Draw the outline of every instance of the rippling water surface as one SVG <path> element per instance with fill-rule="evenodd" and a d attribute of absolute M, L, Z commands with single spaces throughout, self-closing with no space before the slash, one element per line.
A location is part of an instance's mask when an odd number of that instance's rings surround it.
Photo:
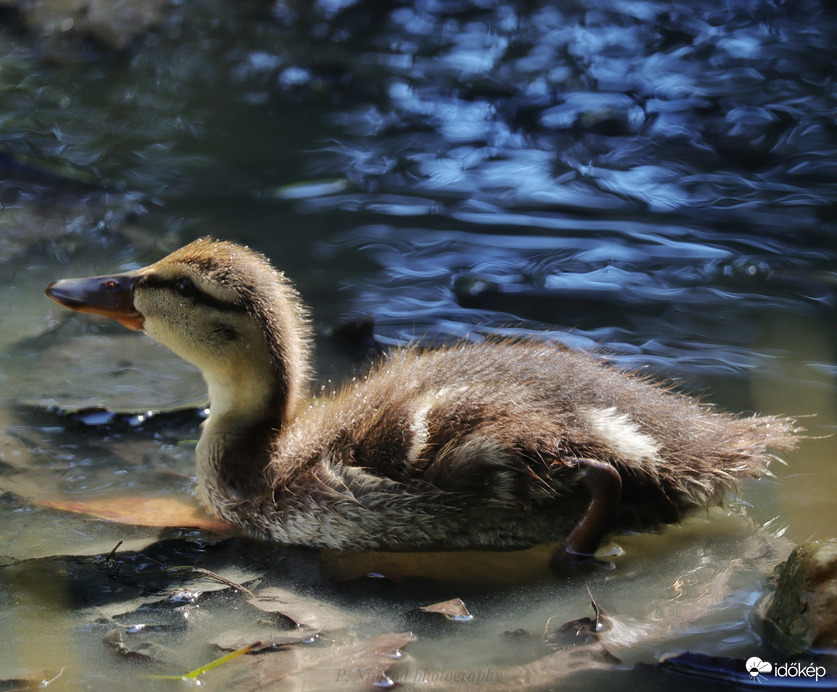
<path fill-rule="evenodd" d="M 507 670 L 514 653 L 497 653 L 505 631 L 543 629 L 545 612 L 564 622 L 587 614 L 587 589 L 633 633 L 614 645 L 629 669 L 587 674 L 614 688 L 629 679 L 652 690 L 670 682 L 637 665 L 681 649 L 734 657 L 769 651 L 750 609 L 765 591 L 764 574 L 787 554 L 789 541 L 832 536 L 837 522 L 834 430 L 837 424 L 836 349 L 837 15 L 827 2 L 457 2 L 198 2 L 175 4 L 166 19 L 116 55 L 71 36 L 66 43 L 9 25 L 0 29 L 0 397 L 0 553 L 6 563 L 59 554 L 107 553 L 118 540 L 146 542 L 156 530 L 107 524 L 38 508 L 31 500 L 54 494 L 82 501 L 124 495 L 190 495 L 196 420 L 179 419 L 170 425 L 80 428 L 57 412 L 100 404 L 113 411 L 193 407 L 204 400 L 199 375 L 141 336 L 57 309 L 41 296 L 52 279 L 140 267 L 200 234 L 246 242 L 264 252 L 295 281 L 313 309 L 318 336 L 320 378 L 340 379 L 355 367 L 328 335 L 346 321 L 370 316 L 380 345 L 482 338 L 491 331 L 546 338 L 606 354 L 620 365 L 661 375 L 727 409 L 798 415 L 812 434 L 771 479 L 745 484 L 740 503 L 657 535 L 619 539 L 615 570 L 578 582 L 485 590 L 472 595 L 477 625 L 466 632 L 417 642 L 411 649 L 450 668 Z M 99 626 L 77 613 L 92 596 L 77 597 L 45 566 L 34 590 L 17 582 L 2 587 L 0 627 L 22 644 L 0 652 L 0 680 L 39 671 L 62 649 L 71 688 L 107 688 L 124 674 L 124 663 L 104 654 Z M 366 609 L 382 623 L 423 599 L 460 595 L 460 587 L 445 583 L 421 592 L 380 589 L 377 582 L 333 593 L 310 556 L 287 573 L 293 583 L 313 583 L 348 607 Z M 178 639 L 183 671 L 210 655 L 201 643 L 228 618 L 245 619 L 230 606 Z M 177 534 L 202 546 L 198 533 Z"/>

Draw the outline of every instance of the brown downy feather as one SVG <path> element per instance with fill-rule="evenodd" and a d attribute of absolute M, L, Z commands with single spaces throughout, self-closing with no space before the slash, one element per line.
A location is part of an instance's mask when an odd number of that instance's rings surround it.
<path fill-rule="evenodd" d="M 145 268 L 119 277 L 59 281 L 48 288 L 50 296 L 68 307 L 108 315 L 146 332 L 201 368 L 208 385 L 212 409 L 196 451 L 200 495 L 216 513 L 258 536 L 282 542 L 341 549 L 413 549 L 433 547 L 521 547 L 578 534 L 579 520 L 600 487 L 622 486 L 621 499 L 608 525 L 613 533 L 676 520 L 689 508 L 719 501 L 744 478 L 764 475 L 774 452 L 792 449 L 797 431 L 790 419 L 769 417 L 736 418 L 647 380 L 615 369 L 596 358 L 544 342 L 490 340 L 481 344 L 464 343 L 435 350 L 404 349 L 377 363 L 366 377 L 353 381 L 335 395 L 305 407 L 301 402 L 307 377 L 310 340 L 307 313 L 290 283 L 261 255 L 237 245 L 204 238 Z M 110 287 L 106 296 L 96 286 Z"/>
<path fill-rule="evenodd" d="M 623 477 L 623 497 L 615 531 L 674 521 L 688 508 L 719 501 L 744 478 L 764 476 L 773 450 L 787 450 L 795 445 L 793 422 L 780 417 L 738 418 L 715 412 L 694 400 L 612 368 L 591 357 L 545 343 L 500 341 L 423 351 L 406 349 L 379 363 L 367 377 L 348 386 L 333 399 L 308 408 L 276 441 L 270 471 L 271 484 L 281 491 L 318 470 L 325 459 L 359 509 L 347 512 L 347 520 L 360 520 L 369 504 L 397 505 L 402 497 L 426 498 L 427 523 L 433 525 L 432 512 L 438 511 L 437 532 L 430 526 L 414 532 L 434 545 L 492 545 L 517 546 L 563 536 L 580 511 L 575 459 L 588 459 L 612 463 Z M 369 543 L 370 547 L 418 547 L 398 539 L 395 523 Z M 445 518 L 450 512 L 459 516 L 452 526 Z M 422 514 L 404 520 L 420 525 Z"/>

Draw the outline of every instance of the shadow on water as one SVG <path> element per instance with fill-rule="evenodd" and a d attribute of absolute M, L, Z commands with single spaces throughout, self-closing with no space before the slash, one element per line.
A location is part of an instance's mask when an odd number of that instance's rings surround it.
<path fill-rule="evenodd" d="M 362 356 L 414 340 L 437 343 L 495 333 L 551 339 L 604 354 L 619 365 L 666 377 L 726 409 L 802 415 L 812 436 L 829 436 L 837 425 L 835 222 L 837 15 L 827 2 L 493 2 L 226 2 L 202 0 L 184 4 L 150 3 L 145 22 L 98 17 L 97 11 L 12 2 L 0 32 L 0 301 L 0 628 L 14 644 L 0 648 L 0 681 L 35 683 L 61 673 L 54 685 L 105 690 L 124 680 L 153 689 L 169 683 L 143 676 L 188 671 L 221 655 L 211 643 L 226 632 L 288 639 L 274 645 L 288 674 L 276 686 L 349 689 L 389 678 L 411 689 L 623 686 L 662 689 L 675 679 L 660 657 L 685 650 L 714 656 L 780 658 L 752 611 L 769 587 L 764 577 L 799 539 L 832 536 L 837 492 L 834 437 L 806 440 L 773 478 L 745 484 L 739 500 L 655 535 L 616 537 L 604 556 L 613 565 L 575 579 L 545 579 L 537 555 L 454 555 L 400 566 L 404 582 L 367 578 L 338 584 L 324 572 L 333 556 L 258 544 L 201 530 L 124 525 L 47 508 L 36 502 L 55 495 L 76 502 L 143 497 L 190 499 L 194 489 L 193 450 L 206 394 L 198 373 L 144 337 L 52 307 L 42 288 L 56 278 L 137 268 L 201 234 L 252 244 L 287 272 L 312 307 L 317 331 L 319 385 L 347 377 Z M 593 614 L 590 595 L 607 614 L 606 633 L 573 635 L 577 648 L 560 645 L 559 626 Z M 208 684 L 250 686 L 279 674 L 246 657 Z M 459 595 L 474 621 L 452 620 L 407 611 Z M 420 635 L 391 668 L 400 640 L 377 637 L 413 629 Z M 359 657 L 369 671 L 347 678 L 348 661 Z M 293 619 L 329 618 L 314 627 Z"/>

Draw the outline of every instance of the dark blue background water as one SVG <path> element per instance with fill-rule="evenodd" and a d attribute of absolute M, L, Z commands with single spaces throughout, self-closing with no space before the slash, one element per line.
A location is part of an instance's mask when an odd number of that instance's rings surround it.
<path fill-rule="evenodd" d="M 316 283 L 346 284 L 341 267 L 378 265 L 344 295 L 343 311 L 374 314 L 383 337 L 396 340 L 437 331 L 462 335 L 474 324 L 497 326 L 542 322 L 627 353 L 643 352 L 664 368 L 743 368 L 761 313 L 779 310 L 831 319 L 834 305 L 835 45 L 837 17 L 821 3 L 520 2 L 318 3 L 311 9 L 253 3 L 232 7 L 204 1 L 184 7 L 126 55 L 87 58 L 29 74 L 38 52 L 20 48 L 19 70 L 5 69 L 16 85 L 4 97 L 7 121 L 0 141 L 7 151 L 72 166 L 88 178 L 142 200 L 141 225 L 151 234 L 173 229 L 180 239 L 207 232 L 248 242 L 265 250 L 306 289 L 311 271 L 327 274 Z"/>

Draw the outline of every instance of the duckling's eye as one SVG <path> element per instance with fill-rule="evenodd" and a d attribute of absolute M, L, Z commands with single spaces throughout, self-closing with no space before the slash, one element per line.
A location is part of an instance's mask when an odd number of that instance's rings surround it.
<path fill-rule="evenodd" d="M 197 289 L 193 281 L 187 277 L 181 277 L 174 284 L 175 289 L 181 297 L 188 298 L 194 296 L 197 291 Z"/>

